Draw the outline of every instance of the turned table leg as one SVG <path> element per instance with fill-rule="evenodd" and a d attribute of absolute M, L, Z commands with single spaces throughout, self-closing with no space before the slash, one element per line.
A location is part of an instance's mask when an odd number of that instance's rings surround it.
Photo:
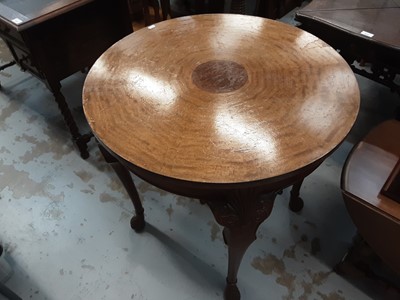
<path fill-rule="evenodd" d="M 140 232 L 144 229 L 145 225 L 144 216 L 144 210 L 139 196 L 137 190 L 133 181 L 130 173 L 127 168 L 126 168 L 114 157 L 102 146 L 99 144 L 99 148 L 105 159 L 107 163 L 109 163 L 119 178 L 127 192 L 134 206 L 135 212 L 135 216 L 132 217 L 130 222 L 131 228 L 135 230 L 136 232 Z"/>
<path fill-rule="evenodd" d="M 290 194 L 290 198 L 289 205 L 290 210 L 294 212 L 298 212 L 303 208 L 304 204 L 304 203 L 301 197 L 300 196 L 300 191 L 304 178 L 295 183 L 292 187 Z"/>
<path fill-rule="evenodd" d="M 227 281 L 224 293 L 224 300 L 240 300 L 240 293 L 237 284 L 237 276 L 241 261 L 247 249 L 256 238 L 256 232 L 259 226 L 271 213 L 276 194 L 276 192 L 261 196 L 257 193 L 252 191 L 235 191 L 225 199 L 218 201 L 206 201 L 212 211 L 217 222 L 224 227 L 223 233 L 225 242 L 228 246 L 228 269 L 226 281 Z"/>
<path fill-rule="evenodd" d="M 87 144 L 89 142 L 93 135 L 92 133 L 84 134 L 82 135 L 79 130 L 64 96 L 61 92 L 61 85 L 59 82 L 55 82 L 51 81 L 53 82 L 48 82 L 48 86 L 53 94 L 56 102 L 60 111 L 69 130 L 72 136 L 72 139 L 79 151 L 82 158 L 85 159 L 89 157 L 89 154 Z"/>

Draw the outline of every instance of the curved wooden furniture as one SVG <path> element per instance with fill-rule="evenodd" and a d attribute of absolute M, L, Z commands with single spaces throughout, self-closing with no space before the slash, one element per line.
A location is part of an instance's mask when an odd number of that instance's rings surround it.
<path fill-rule="evenodd" d="M 210 207 L 218 223 L 224 226 L 224 237 L 229 249 L 229 261 L 225 299 L 240 299 L 240 294 L 236 285 L 239 266 L 246 249 L 255 240 L 257 228 L 270 214 L 277 191 L 299 181 L 314 170 L 343 140 L 354 123 L 359 107 L 359 91 L 353 72 L 335 50 L 317 38 L 299 29 L 276 21 L 250 16 L 215 14 L 179 18 L 161 22 L 150 28 L 144 28 L 121 40 L 103 54 L 90 70 L 84 86 L 83 99 L 85 114 L 106 158 L 112 165 L 128 190 L 136 209 L 136 215 L 130 224 L 138 231 L 144 227 L 143 209 L 128 170 L 159 188 L 178 194 L 199 199 Z"/>
<path fill-rule="evenodd" d="M 396 176 L 400 176 L 400 121 L 392 120 L 383 123 L 374 129 L 359 143 L 354 147 L 347 160 L 343 169 L 341 186 L 344 199 L 350 215 L 361 235 L 371 247 L 385 262 L 389 266 L 399 273 L 400 271 L 400 187 L 400 181 L 395 181 Z M 392 186 L 393 194 L 385 191 Z"/>

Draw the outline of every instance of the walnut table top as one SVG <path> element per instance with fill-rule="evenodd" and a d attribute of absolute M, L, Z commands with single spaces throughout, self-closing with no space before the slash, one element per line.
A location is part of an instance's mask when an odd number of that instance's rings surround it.
<path fill-rule="evenodd" d="M 239 300 L 241 295 L 237 286 L 237 274 L 241 260 L 247 248 L 255 239 L 257 228 L 270 214 L 277 191 L 298 182 L 315 169 L 344 139 L 355 121 L 359 107 L 359 91 L 353 72 L 337 52 L 318 38 L 301 30 L 279 22 L 251 16 L 215 14 L 191 16 L 165 21 L 133 33 L 115 44 L 100 57 L 90 71 L 84 85 L 83 100 L 85 114 L 106 159 L 111 164 L 128 191 L 134 205 L 136 214 L 131 221 L 131 227 L 137 231 L 144 228 L 143 208 L 128 169 L 152 184 L 167 191 L 199 199 L 210 207 L 217 222 L 224 227 L 224 240 L 228 246 L 228 264 L 227 283 L 224 294 L 225 300 Z"/>
<path fill-rule="evenodd" d="M 230 183 L 254 181 L 278 176 L 296 170 L 326 155 L 342 141 L 354 123 L 359 107 L 359 93 L 357 83 L 352 71 L 336 51 L 316 37 L 294 27 L 275 21 L 255 17 L 236 15 L 200 15 L 169 20 L 155 25 L 152 29 L 144 28 L 123 39 L 104 53 L 90 71 L 85 83 L 83 99 L 85 114 L 94 133 L 103 144 L 124 159 L 139 167 L 164 176 L 190 181 L 214 183 Z"/>

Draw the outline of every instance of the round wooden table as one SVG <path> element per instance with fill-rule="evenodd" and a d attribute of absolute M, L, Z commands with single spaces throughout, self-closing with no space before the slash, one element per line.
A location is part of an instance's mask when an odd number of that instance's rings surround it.
<path fill-rule="evenodd" d="M 115 44 L 100 57 L 89 72 L 84 86 L 83 101 L 85 114 L 106 158 L 112 165 L 130 194 L 137 214 L 131 221 L 131 226 L 138 231 L 144 228 L 143 209 L 129 171 L 159 188 L 178 194 L 199 199 L 210 207 L 218 223 L 224 227 L 223 233 L 229 254 L 227 281 L 224 295 L 225 299 L 241 299 L 236 285 L 239 266 L 246 249 L 256 238 L 256 229 L 269 216 L 277 192 L 310 174 L 344 139 L 355 121 L 359 107 L 359 92 L 356 80 L 350 68 L 337 52 L 318 38 L 299 29 L 279 22 L 252 16 L 215 14 L 185 17 L 165 21 L 133 33 Z"/>

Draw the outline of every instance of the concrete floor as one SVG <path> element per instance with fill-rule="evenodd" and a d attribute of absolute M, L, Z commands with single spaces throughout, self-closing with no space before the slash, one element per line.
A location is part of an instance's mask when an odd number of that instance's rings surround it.
<path fill-rule="evenodd" d="M 104 161 L 94 143 L 90 144 L 90 159 L 82 160 L 74 148 L 51 94 L 40 81 L 14 66 L 0 73 L 2 88 L 0 92 L 0 241 L 5 247 L 5 258 L 14 272 L 5 284 L 24 299 L 188 299 L 222 299 L 227 265 L 227 250 L 222 240 L 221 229 L 215 222 L 209 209 L 194 200 L 166 193 L 134 177 L 144 204 L 147 221 L 146 230 L 138 235 L 130 229 L 129 222 L 133 209 L 131 203 L 116 176 Z M 334 154 L 305 181 L 301 193 L 305 203 L 304 209 L 297 214 L 287 210 L 289 194 L 287 189 L 278 197 L 271 216 L 260 227 L 257 239 L 247 252 L 239 273 L 239 286 L 243 299 L 251 300 L 266 299 L 386 299 L 389 293 L 381 283 L 338 275 L 332 270 L 345 254 L 356 231 L 346 210 L 340 193 L 339 182 L 343 163 L 353 144 L 374 126 L 383 120 L 391 118 L 400 98 L 385 87 L 358 76 L 362 99 L 359 117 L 348 138 Z M 80 122 L 85 123 L 79 103 L 84 75 L 77 74 L 63 81 L 63 91 Z M 0 59 L 3 64 L 11 58 L 6 47 L 0 43 Z"/>

